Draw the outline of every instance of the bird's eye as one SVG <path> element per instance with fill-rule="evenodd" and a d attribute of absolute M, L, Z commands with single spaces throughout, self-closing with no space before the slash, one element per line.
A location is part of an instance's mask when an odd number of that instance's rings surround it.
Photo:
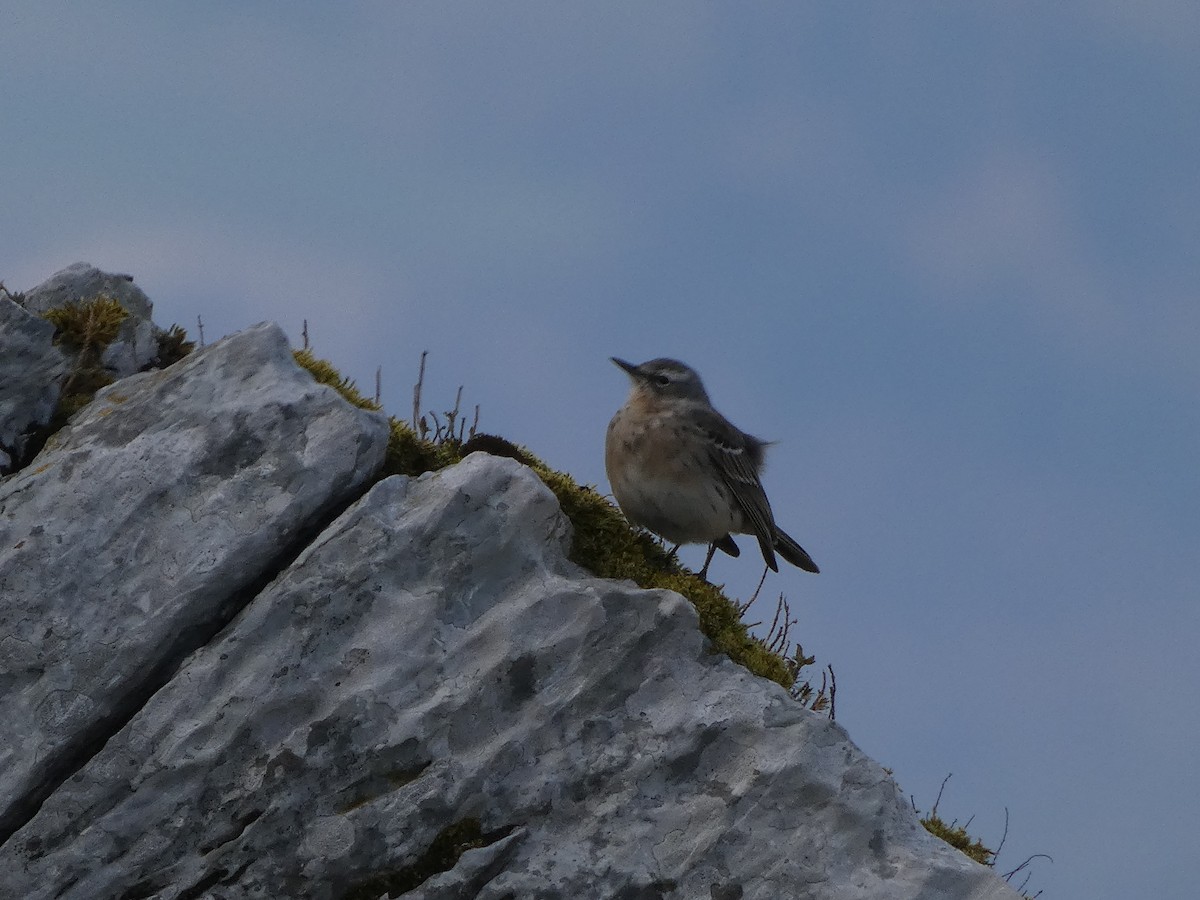
<path fill-rule="evenodd" d="M 665 386 L 670 383 L 670 379 L 667 375 L 663 374 L 659 374 L 654 377 L 654 382 L 660 386 Z"/>

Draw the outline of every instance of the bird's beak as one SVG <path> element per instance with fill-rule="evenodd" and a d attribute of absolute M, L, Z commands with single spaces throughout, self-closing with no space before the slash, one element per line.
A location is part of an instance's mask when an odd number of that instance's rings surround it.
<path fill-rule="evenodd" d="M 610 357 L 611 361 L 620 368 L 624 370 L 631 378 L 637 379 L 639 376 L 638 366 L 635 365 L 616 357 Z"/>

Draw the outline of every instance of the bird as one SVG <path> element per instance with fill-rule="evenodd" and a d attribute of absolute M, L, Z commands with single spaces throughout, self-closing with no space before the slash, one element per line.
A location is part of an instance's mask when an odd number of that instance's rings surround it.
<path fill-rule="evenodd" d="M 768 443 L 740 430 L 714 408 L 697 372 L 680 361 L 661 357 L 636 365 L 612 356 L 610 360 L 630 377 L 631 388 L 627 401 L 611 419 L 606 432 L 605 465 L 615 500 L 627 519 L 674 544 L 673 554 L 683 544 L 706 543 L 710 546 L 700 576 L 705 579 L 716 548 L 735 558 L 741 553 L 731 534 L 754 534 L 767 567 L 778 572 L 777 556 L 806 571 L 817 574 L 820 570 L 809 554 L 777 525 L 760 479 Z"/>

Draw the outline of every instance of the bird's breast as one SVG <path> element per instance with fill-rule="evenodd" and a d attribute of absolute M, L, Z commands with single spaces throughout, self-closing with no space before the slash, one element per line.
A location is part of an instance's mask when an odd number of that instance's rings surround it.
<path fill-rule="evenodd" d="M 726 486 L 713 470 L 705 445 L 696 432 L 683 429 L 668 416 L 642 417 L 623 407 L 610 423 L 606 439 L 606 469 L 615 499 L 628 519 L 674 542 L 687 543 L 713 541 L 740 525 L 740 515 Z"/>

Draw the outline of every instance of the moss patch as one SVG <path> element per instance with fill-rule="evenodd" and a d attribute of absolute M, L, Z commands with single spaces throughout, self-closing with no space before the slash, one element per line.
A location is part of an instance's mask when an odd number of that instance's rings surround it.
<path fill-rule="evenodd" d="M 293 350 L 293 356 L 297 364 L 312 374 L 315 380 L 333 388 L 351 404 L 360 408 L 377 411 L 381 408 L 378 404 L 362 395 L 353 380 L 343 377 L 328 361 L 318 358 L 309 349 Z"/>
<path fill-rule="evenodd" d="M 978 862 L 991 866 L 996 853 L 985 846 L 979 839 L 970 837 L 964 826 L 953 823 L 946 823 L 935 811 L 920 820 L 922 825 L 931 833 Z"/>
<path fill-rule="evenodd" d="M 972 837 L 966 830 L 971 823 L 971 819 L 961 826 L 956 820 L 948 823 L 939 815 L 939 808 L 946 786 L 952 776 L 948 774 L 941 784 L 935 801 L 930 811 L 918 819 L 926 830 L 977 862 L 990 867 L 994 866 L 998 853 L 984 845 L 981 840 Z M 915 801 L 911 801 L 914 809 L 919 814 Z M 1005 835 L 1007 835 L 1007 813 L 1006 815 Z M 1000 848 L 1004 842 L 1002 838 Z"/>

